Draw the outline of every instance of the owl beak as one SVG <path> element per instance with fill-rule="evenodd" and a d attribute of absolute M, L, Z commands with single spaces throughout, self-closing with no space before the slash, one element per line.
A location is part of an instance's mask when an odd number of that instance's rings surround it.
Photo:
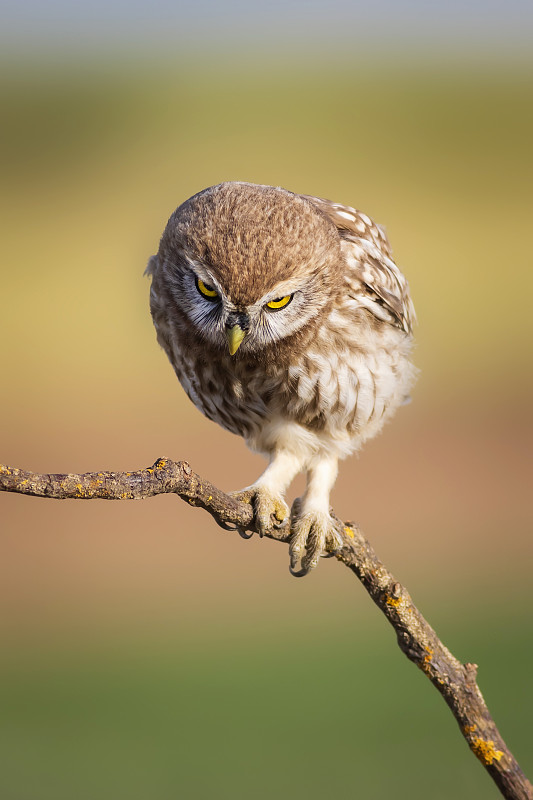
<path fill-rule="evenodd" d="M 237 324 L 229 328 L 226 328 L 226 334 L 230 355 L 233 356 L 236 352 L 241 344 L 246 335 L 246 331 L 242 329 L 240 325 Z"/>

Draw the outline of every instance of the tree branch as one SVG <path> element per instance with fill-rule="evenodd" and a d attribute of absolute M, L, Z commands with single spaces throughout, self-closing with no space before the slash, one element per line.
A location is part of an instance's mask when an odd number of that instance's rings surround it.
<path fill-rule="evenodd" d="M 406 656 L 423 671 L 448 704 L 470 748 L 492 777 L 504 797 L 510 800 L 533 800 L 533 788 L 503 740 L 491 716 L 476 682 L 477 666 L 473 664 L 461 664 L 442 643 L 413 603 L 408 592 L 387 569 L 357 526 L 337 520 L 343 535 L 343 547 L 335 556 L 355 574 L 396 631 L 399 646 Z M 223 528 L 238 530 L 242 535 L 255 530 L 252 507 L 224 493 L 192 471 L 188 463 L 159 458 L 152 467 L 132 472 L 102 472 L 79 474 L 38 474 L 0 465 L 0 490 L 56 499 L 141 499 L 164 493 L 176 493 L 191 505 L 205 508 Z M 290 537 L 289 528 L 267 531 L 266 537 L 287 543 Z"/>

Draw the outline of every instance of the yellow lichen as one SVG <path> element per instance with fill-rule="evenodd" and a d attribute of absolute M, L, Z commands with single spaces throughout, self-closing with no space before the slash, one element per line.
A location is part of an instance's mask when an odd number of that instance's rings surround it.
<path fill-rule="evenodd" d="M 417 662 L 417 666 L 427 675 L 431 674 L 430 673 L 430 662 L 432 661 L 433 653 L 434 653 L 433 649 L 427 646 L 424 646 L 426 653 L 422 660 Z M 443 679 L 438 679 L 439 683 L 444 683 Z"/>
<path fill-rule="evenodd" d="M 466 735 L 475 731 L 477 727 L 475 724 L 473 725 L 468 725 L 463 727 L 463 733 Z"/>
<path fill-rule="evenodd" d="M 474 753 L 483 764 L 487 765 L 491 765 L 494 760 L 499 761 L 503 756 L 503 752 L 495 749 L 494 741 L 487 741 L 477 738 L 472 741 L 471 748 Z"/>
<path fill-rule="evenodd" d="M 388 594 L 386 596 L 386 601 L 387 605 L 397 608 L 401 605 L 402 600 L 400 596 L 400 598 L 395 598 Z"/>
<path fill-rule="evenodd" d="M 165 467 L 167 462 L 167 460 L 165 459 L 160 459 L 156 462 L 155 466 L 157 469 L 161 469 Z"/>
<path fill-rule="evenodd" d="M 344 528 L 344 533 L 349 537 L 353 539 L 354 537 L 354 533 L 351 528 L 350 528 L 346 526 Z"/>

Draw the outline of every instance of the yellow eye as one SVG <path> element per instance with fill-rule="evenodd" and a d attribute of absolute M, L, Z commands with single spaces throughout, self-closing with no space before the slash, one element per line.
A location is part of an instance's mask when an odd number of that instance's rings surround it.
<path fill-rule="evenodd" d="M 214 299 L 218 298 L 218 293 L 210 285 L 206 284 L 198 277 L 196 283 L 199 292 L 206 298 L 210 300 L 214 300 Z"/>
<path fill-rule="evenodd" d="M 273 300 L 267 303 L 266 306 L 268 309 L 276 311 L 281 309 L 285 307 L 289 304 L 292 299 L 293 295 L 289 295 Z"/>

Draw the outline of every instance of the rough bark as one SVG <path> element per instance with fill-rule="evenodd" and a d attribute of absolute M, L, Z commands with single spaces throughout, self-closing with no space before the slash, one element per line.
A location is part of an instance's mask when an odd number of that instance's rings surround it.
<path fill-rule="evenodd" d="M 405 655 L 423 671 L 448 704 L 471 750 L 492 777 L 504 797 L 510 800 L 533 800 L 533 788 L 503 740 L 490 714 L 476 681 L 477 665 L 460 663 L 443 644 L 413 603 L 407 590 L 399 583 L 378 558 L 371 546 L 357 526 L 336 520 L 343 537 L 343 548 L 334 556 L 355 574 L 396 631 L 398 643 Z M 187 463 L 161 458 L 150 468 L 128 472 L 102 472 L 79 474 L 39 474 L 0 465 L 0 490 L 58 499 L 141 499 L 164 493 L 176 493 L 191 505 L 201 507 L 210 513 L 218 524 L 227 529 L 233 528 L 245 536 L 247 531 L 254 532 L 253 510 L 250 505 L 238 501 L 224 493 L 192 471 Z M 289 530 L 272 528 L 267 537 L 287 543 L 290 537 Z"/>

